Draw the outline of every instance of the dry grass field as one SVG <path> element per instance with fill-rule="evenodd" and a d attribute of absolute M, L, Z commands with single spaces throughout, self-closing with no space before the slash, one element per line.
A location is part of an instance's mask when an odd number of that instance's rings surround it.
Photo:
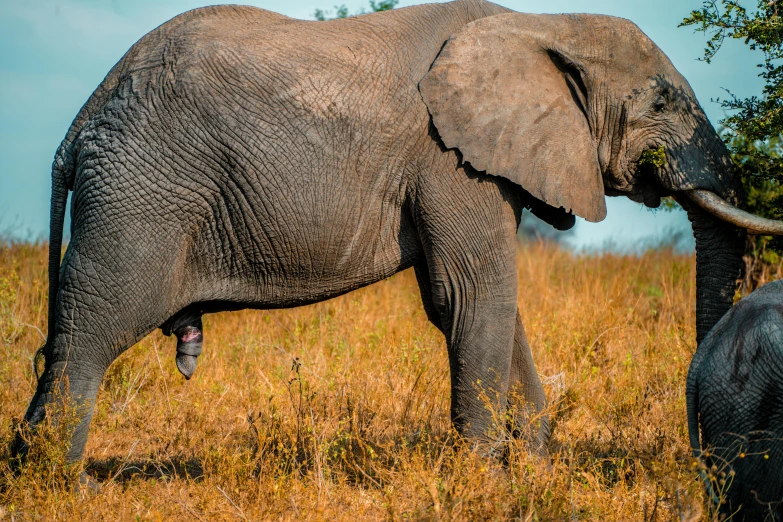
<path fill-rule="evenodd" d="M 703 520 L 702 495 L 687 441 L 684 389 L 688 364 L 695 349 L 694 306 L 694 258 L 664 249 L 640 255 L 578 255 L 544 244 L 521 245 L 518 256 L 519 303 L 540 374 L 545 378 L 552 422 L 551 463 L 528 457 L 521 443 L 511 443 L 508 468 L 471 452 L 450 432 L 448 366 L 444 337 L 426 320 L 412 271 L 331 301 L 291 310 L 236 312 L 205 316 L 205 345 L 194 378 L 188 382 L 176 371 L 174 339 L 155 332 L 121 356 L 108 371 L 101 388 L 83 464 L 63 465 L 62 442 L 70 423 L 42 427 L 34 455 L 16 475 L 9 467 L 7 447 L 16 421 L 22 416 L 35 386 L 30 360 L 46 329 L 46 246 L 0 243 L 0 520 L 526 520 L 676 521 Z M 73 489 L 73 479 L 84 467 L 103 484 L 99 494 Z"/>

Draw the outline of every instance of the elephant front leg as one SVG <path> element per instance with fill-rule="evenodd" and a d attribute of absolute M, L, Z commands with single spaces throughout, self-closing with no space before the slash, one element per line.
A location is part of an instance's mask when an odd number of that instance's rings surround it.
<path fill-rule="evenodd" d="M 522 202 L 515 187 L 505 181 L 481 175 L 461 167 L 455 170 L 444 169 L 419 177 L 412 211 L 426 266 L 414 265 L 428 316 L 445 335 L 448 347 L 451 375 L 451 414 L 455 428 L 466 437 L 473 438 L 493 454 L 508 437 L 509 382 L 529 384 L 534 409 L 543 408 L 543 396 L 520 322 L 518 327 L 516 256 L 516 231 Z M 526 387 L 522 395 L 529 395 Z"/>
<path fill-rule="evenodd" d="M 460 289 L 451 294 L 459 304 L 450 308 L 447 335 L 451 376 L 451 415 L 454 426 L 462 435 L 476 440 L 482 445 L 487 444 L 486 452 L 493 454 L 502 450 L 501 445 L 508 438 L 506 434 L 506 412 L 512 359 L 515 319 L 514 301 L 503 299 L 474 299 L 473 292 Z"/>
<path fill-rule="evenodd" d="M 532 354 L 519 313 L 517 313 L 510 378 L 509 399 L 508 405 L 511 415 L 510 419 L 512 424 L 510 428 L 517 437 L 521 436 L 530 442 L 532 451 L 537 454 L 543 456 L 548 453 L 547 448 L 550 435 L 549 420 L 544 410 L 546 406 L 546 396 L 534 363 Z"/>
<path fill-rule="evenodd" d="M 501 441 L 507 439 L 506 412 L 517 316 L 517 286 L 514 235 L 514 222 L 512 214 L 509 227 L 498 222 L 494 228 L 473 227 L 468 224 L 463 227 L 452 227 L 449 232 L 481 232 L 472 237 L 431 236 L 431 244 L 425 244 L 427 270 L 417 265 L 417 273 L 428 316 L 445 335 L 449 353 L 451 384 L 451 415 L 454 426 L 461 434 L 487 447 L 487 453 L 495 453 Z M 505 228 L 509 228 L 508 237 L 502 233 Z"/>
<path fill-rule="evenodd" d="M 516 438 L 521 438 L 529 442 L 531 452 L 545 457 L 548 453 L 547 448 L 550 436 L 550 431 L 548 415 L 544 411 L 546 404 L 546 396 L 534 363 L 532 354 L 520 315 L 517 310 L 514 331 L 514 339 L 510 369 L 507 406 L 508 410 L 508 431 Z M 424 307 L 428 317 L 438 329 L 445 333 L 439 314 L 435 310 L 429 273 L 425 263 L 420 263 L 414 266 Z M 464 405 L 457 408 L 464 409 Z"/>

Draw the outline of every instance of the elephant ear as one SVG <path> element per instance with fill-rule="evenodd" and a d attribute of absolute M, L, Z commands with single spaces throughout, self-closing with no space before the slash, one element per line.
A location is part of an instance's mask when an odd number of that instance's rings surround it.
<path fill-rule="evenodd" d="M 601 221 L 606 216 L 605 195 L 597 151 L 587 118 L 588 93 L 586 71 L 565 52 L 545 44 L 530 29 L 532 16 L 513 13 L 484 18 L 468 24 L 450 38 L 418 86 L 440 136 L 446 147 L 459 150 L 464 160 L 477 170 L 509 179 L 552 207 L 561 207 L 593 222 Z"/>

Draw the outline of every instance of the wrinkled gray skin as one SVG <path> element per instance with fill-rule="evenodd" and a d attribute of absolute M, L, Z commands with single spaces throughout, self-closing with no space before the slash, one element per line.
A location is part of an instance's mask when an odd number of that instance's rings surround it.
<path fill-rule="evenodd" d="M 524 414 L 541 411 L 546 401 L 519 316 L 514 235 L 523 207 L 562 229 L 573 225 L 574 213 L 595 221 L 605 217 L 604 195 L 623 195 L 655 207 L 663 194 L 674 194 L 690 212 L 698 251 L 697 331 L 700 339 L 730 306 L 745 235 L 691 205 L 682 191 L 702 187 L 736 203 L 737 189 L 727 153 L 687 84 L 665 56 L 633 23 L 612 17 L 579 15 L 525 15 L 477 0 L 457 0 L 326 22 L 298 21 L 255 8 L 227 6 L 200 9 L 183 14 L 144 36 L 116 65 L 76 117 L 54 160 L 50 260 L 51 305 L 44 371 L 25 417 L 32 426 L 41 421 L 60 377 L 86 413 L 74 434 L 69 457 L 77 460 L 83 452 L 96 393 L 106 368 L 125 350 L 158 327 L 178 337 L 178 368 L 189 378 L 201 349 L 201 314 L 224 310 L 292 307 L 325 300 L 372 283 L 414 266 L 427 316 L 446 336 L 450 361 L 453 425 L 475 441 L 496 441 L 491 415 L 478 395 L 478 380 L 498 410 L 510 404 Z M 530 438 L 533 451 L 544 452 L 549 433 L 546 417 L 514 428 Z M 62 223 L 68 189 L 73 191 L 71 240 L 60 267 Z M 660 169 L 636 167 L 643 150 L 665 145 L 668 162 Z M 16 451 L 27 449 L 18 438 Z"/>
<path fill-rule="evenodd" d="M 716 466 L 713 476 L 725 473 L 726 484 L 714 482 L 707 487 L 711 497 L 717 498 L 722 494 L 727 503 L 720 505 L 720 512 L 727 515 L 737 512 L 731 520 L 783 520 L 783 281 L 776 281 L 758 289 L 735 305 L 714 327 L 699 346 L 690 366 L 686 388 L 690 437 L 695 456 L 701 456 L 708 467 Z"/>

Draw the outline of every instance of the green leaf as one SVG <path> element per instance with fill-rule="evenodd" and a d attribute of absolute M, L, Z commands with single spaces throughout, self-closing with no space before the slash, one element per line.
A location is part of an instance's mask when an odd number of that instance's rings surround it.
<path fill-rule="evenodd" d="M 658 168 L 665 166 L 666 156 L 665 151 L 663 146 L 660 146 L 656 149 L 647 149 L 642 153 L 638 162 L 639 165 L 651 165 Z"/>
<path fill-rule="evenodd" d="M 783 153 L 783 63 L 783 12 L 778 1 L 757 0 L 755 9 L 749 6 L 750 2 L 741 2 L 737 0 L 704 0 L 701 9 L 691 11 L 679 26 L 691 26 L 696 31 L 705 33 L 707 40 L 702 59 L 709 63 L 720 49 L 725 37 L 740 40 L 759 56 L 760 76 L 765 83 L 760 93 L 742 99 L 727 91 L 728 98 L 715 100 L 729 115 L 718 123 L 724 127 L 722 133 L 745 190 L 746 197 L 744 203 L 747 210 L 764 217 L 779 218 L 783 215 Z M 768 239 L 756 239 L 767 245 Z M 779 241 L 775 244 L 783 245 L 783 241 Z"/>
<path fill-rule="evenodd" d="M 362 14 L 366 12 L 363 8 L 352 15 L 348 12 L 348 7 L 344 4 L 337 6 L 338 5 L 333 6 L 335 11 L 326 11 L 319 9 L 315 10 L 313 15 L 316 21 L 322 21 L 345 18 Z M 379 0 L 376 4 L 375 0 L 369 0 L 371 12 L 377 12 L 391 10 L 395 8 L 399 2 L 399 0 Z"/>

